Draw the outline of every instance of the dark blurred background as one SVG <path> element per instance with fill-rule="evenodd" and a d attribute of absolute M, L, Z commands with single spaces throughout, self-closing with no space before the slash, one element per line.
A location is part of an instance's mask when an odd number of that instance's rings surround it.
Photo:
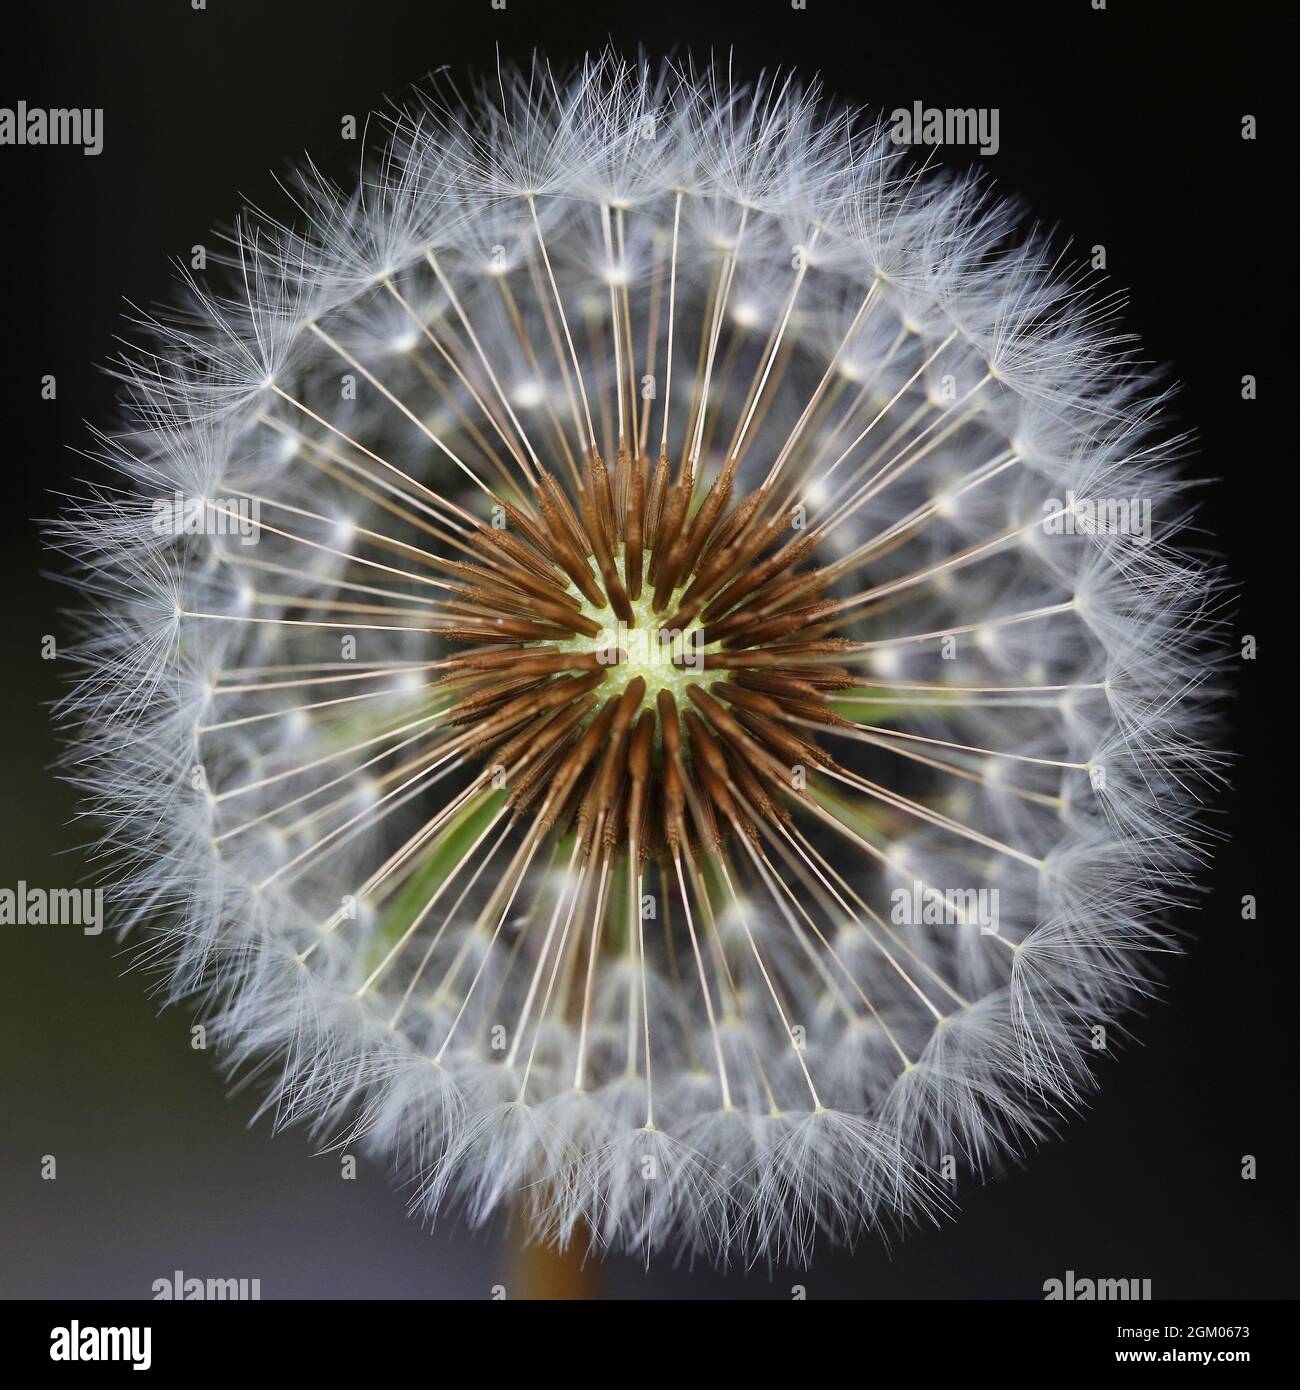
<path fill-rule="evenodd" d="M 1295 744 L 1271 739 L 1269 697 L 1283 687 L 1278 654 L 1290 634 L 1261 600 L 1270 556 L 1292 558 L 1293 514 L 1275 494 L 1295 452 L 1269 444 L 1267 403 L 1293 391 L 1294 226 L 1283 246 L 1280 190 L 1295 146 L 1274 125 L 1257 67 L 1282 41 L 1269 6 L 1076 0 L 894 5 L 777 0 L 629 5 L 487 0 L 207 0 L 137 0 L 127 5 L 48 0 L 7 7 L 0 105 L 104 107 L 105 151 L 92 159 L 71 148 L 0 148 L 0 388 L 4 678 L 0 685 L 0 885 L 72 886 L 83 873 L 73 797 L 50 770 L 57 746 L 46 709 L 67 673 L 41 657 L 42 637 L 69 633 L 31 519 L 47 515 L 82 468 L 83 420 L 109 421 L 113 386 L 96 365 L 111 356 L 126 298 L 145 306 L 170 294 L 169 265 L 247 200 L 274 202 L 273 174 L 307 149 L 327 171 L 345 177 L 356 148 L 339 140 L 341 115 L 364 112 L 435 68 L 482 69 L 540 46 L 562 62 L 611 37 L 626 49 L 730 50 L 745 69 L 792 62 L 852 102 L 999 107 L 1001 152 L 976 162 L 1084 248 L 1105 244 L 1114 281 L 1132 290 L 1127 323 L 1182 384 L 1181 423 L 1200 435 L 1196 472 L 1216 480 L 1205 492 L 1204 521 L 1242 586 L 1233 630 L 1260 638 L 1260 659 L 1231 665 L 1236 690 L 1225 736 L 1242 754 L 1220 824 L 1230 834 L 1199 910 L 1184 917 L 1191 944 L 1086 1115 L 1004 1180 L 964 1193 L 957 1223 L 912 1234 L 889 1252 L 869 1241 L 853 1255 L 824 1251 L 810 1272 L 689 1270 L 612 1260 L 582 1273 L 546 1262 L 523 1269 L 509 1237 L 421 1230 L 374 1166 L 347 1183 L 302 1133 L 274 1138 L 246 1092 L 231 1097 L 210 1056 L 192 1050 L 184 1011 L 160 1015 L 117 942 L 66 928 L 0 927 L 0 1296 L 141 1298 L 170 1273 L 260 1278 L 263 1297 L 487 1297 L 492 1284 L 611 1297 L 787 1297 L 798 1282 L 814 1297 L 1041 1298 L 1044 1279 L 1065 1274 L 1151 1278 L 1156 1298 L 1294 1297 L 1298 1292 L 1293 1127 L 1296 965 L 1292 911 L 1273 866 L 1291 854 L 1295 811 L 1273 780 Z M 1241 402 L 1244 373 L 1259 375 L 1261 402 Z M 1259 921 L 1241 921 L 1240 898 L 1259 895 Z M 1243 114 L 1259 118 L 1259 140 L 1240 139 Z M 40 400 L 40 377 L 57 376 L 57 400 Z M 1257 1156 L 1258 1178 L 1242 1180 L 1244 1154 Z M 45 1154 L 57 1157 L 57 1180 L 41 1180 Z"/>

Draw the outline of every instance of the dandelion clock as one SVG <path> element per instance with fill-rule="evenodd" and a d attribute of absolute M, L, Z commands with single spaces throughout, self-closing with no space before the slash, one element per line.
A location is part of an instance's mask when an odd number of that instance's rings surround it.
<path fill-rule="evenodd" d="M 1203 740 L 1217 574 L 1176 544 L 1187 519 L 1161 392 L 1114 320 L 1119 304 L 974 179 L 918 169 L 882 120 L 828 106 L 814 88 L 603 55 L 562 76 L 543 64 L 373 120 L 355 187 L 303 170 L 275 214 L 246 211 L 174 311 L 147 319 L 119 363 L 124 420 L 94 440 L 103 478 L 53 528 L 85 591 L 79 682 L 62 707 L 119 923 L 172 999 L 191 1001 L 234 1072 L 252 1079 L 273 1116 L 389 1165 L 421 1219 L 511 1220 L 534 1239 L 649 1255 L 808 1259 L 815 1246 L 946 1218 L 962 1190 L 1058 1129 L 1143 995 L 1204 844 L 1194 814 L 1215 766 Z"/>

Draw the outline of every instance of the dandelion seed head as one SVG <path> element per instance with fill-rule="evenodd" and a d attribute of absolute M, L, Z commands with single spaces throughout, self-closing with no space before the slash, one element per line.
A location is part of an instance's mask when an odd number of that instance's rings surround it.
<path fill-rule="evenodd" d="M 232 234 L 223 290 L 192 282 L 184 308 L 119 363 L 126 428 L 94 440 L 111 482 L 71 504 L 51 534 L 81 570 L 90 606 L 77 656 L 83 676 L 62 707 L 77 734 L 71 770 L 118 866 L 119 913 L 176 999 L 199 996 L 230 1065 L 268 1077 L 267 1114 L 370 1149 L 399 1168 L 416 1214 L 517 1215 L 534 1237 L 607 1249 L 807 1260 L 817 1239 L 847 1242 L 949 1209 L 946 1158 L 978 1177 L 1045 1135 L 1090 1086 L 1090 1023 L 1140 1001 L 1207 843 L 1193 805 L 1218 774 L 1207 748 L 1218 574 L 1178 546 L 1188 518 L 1158 389 L 1113 324 L 1118 308 L 972 178 L 916 173 L 877 118 L 831 108 L 815 87 L 601 53 L 564 77 L 540 62 L 461 98 L 429 91 L 381 121 L 353 192 L 304 170 L 290 221 L 245 212 Z M 1150 502 L 1153 529 L 1054 525 L 1083 513 L 1065 497 Z M 165 500 L 199 497 L 204 526 L 172 526 Z"/>

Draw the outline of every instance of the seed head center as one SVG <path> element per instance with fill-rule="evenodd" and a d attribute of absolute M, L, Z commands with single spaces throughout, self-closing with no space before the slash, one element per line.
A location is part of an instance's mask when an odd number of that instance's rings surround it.
<path fill-rule="evenodd" d="M 618 670 L 610 675 L 624 688 L 639 676 L 645 681 L 646 692 L 641 707 L 654 707 L 659 690 L 669 689 L 681 709 L 688 705 L 687 687 L 693 683 L 710 685 L 720 674 L 704 670 L 704 626 L 697 620 L 684 627 L 668 627 L 666 622 L 677 610 L 685 584 L 673 593 L 661 613 L 654 612 L 652 588 L 648 585 L 639 598 L 630 601 L 634 622 L 623 623 L 609 604 L 598 608 L 583 598 L 581 614 L 602 627 L 598 636 L 575 635 L 571 640 L 556 644 L 561 651 L 601 653 L 602 663 Z"/>

